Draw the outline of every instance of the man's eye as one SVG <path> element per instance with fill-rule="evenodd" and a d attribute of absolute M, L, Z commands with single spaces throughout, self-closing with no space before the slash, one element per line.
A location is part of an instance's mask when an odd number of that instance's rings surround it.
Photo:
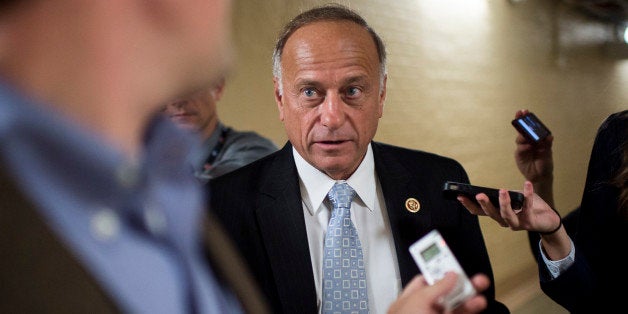
<path fill-rule="evenodd" d="M 303 94 L 307 97 L 312 97 L 316 95 L 316 91 L 314 89 L 308 88 L 303 90 Z"/>
<path fill-rule="evenodd" d="M 360 94 L 360 89 L 356 87 L 351 87 L 347 89 L 347 95 L 350 96 L 356 96 Z"/>

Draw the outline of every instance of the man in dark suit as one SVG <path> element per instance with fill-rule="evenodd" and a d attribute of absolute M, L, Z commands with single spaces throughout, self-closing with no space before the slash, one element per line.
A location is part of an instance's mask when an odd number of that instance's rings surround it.
<path fill-rule="evenodd" d="M 358 250 L 362 255 L 366 281 L 368 312 L 384 313 L 419 271 L 408 251 L 409 246 L 431 230 L 439 230 L 468 275 L 485 274 L 492 280 L 493 274 L 477 217 L 468 213 L 457 201 L 442 198 L 442 187 L 446 180 L 469 182 L 462 165 L 452 159 L 425 152 L 396 147 L 372 141 L 382 114 L 386 92 L 385 48 L 380 38 L 355 11 L 336 5 L 327 5 L 303 12 L 286 25 L 275 47 L 274 58 L 275 99 L 290 142 L 281 150 L 210 182 L 212 210 L 219 216 L 239 247 L 276 313 L 327 313 L 327 281 L 324 277 L 327 225 L 333 215 L 325 194 L 337 183 L 348 183 L 357 194 L 350 206 L 351 218 L 359 239 Z M 488 302 L 487 312 L 509 312 L 494 296 L 493 285 L 483 293 Z"/>

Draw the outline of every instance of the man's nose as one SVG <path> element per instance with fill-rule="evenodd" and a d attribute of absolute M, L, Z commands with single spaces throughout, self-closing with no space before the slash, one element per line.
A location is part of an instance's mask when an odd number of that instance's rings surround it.
<path fill-rule="evenodd" d="M 175 107 L 175 108 L 179 109 L 185 106 L 187 102 L 187 100 L 178 100 L 180 101 L 176 101 L 171 104 L 171 106 Z"/>
<path fill-rule="evenodd" d="M 321 110 L 321 123 L 328 128 L 335 129 L 341 126 L 345 121 L 345 111 L 344 113 L 345 104 L 341 96 L 337 93 L 328 93 L 325 98 L 324 103 L 320 106 Z"/>

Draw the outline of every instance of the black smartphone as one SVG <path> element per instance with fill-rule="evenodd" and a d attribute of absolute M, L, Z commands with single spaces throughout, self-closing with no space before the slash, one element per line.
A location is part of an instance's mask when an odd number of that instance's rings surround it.
<path fill-rule="evenodd" d="M 497 208 L 499 208 L 499 189 L 477 186 L 469 184 L 450 181 L 446 181 L 443 187 L 443 194 L 446 199 L 455 199 L 459 195 L 463 195 L 480 206 L 474 196 L 480 193 L 485 193 L 493 205 Z M 514 191 L 509 191 L 512 209 L 518 209 L 522 207 L 524 200 L 524 196 L 522 193 Z"/>
<path fill-rule="evenodd" d="M 529 140 L 536 142 L 540 141 L 550 135 L 551 131 L 540 121 L 536 115 L 531 112 L 527 113 L 519 118 L 512 120 L 512 125 L 525 137 Z"/>

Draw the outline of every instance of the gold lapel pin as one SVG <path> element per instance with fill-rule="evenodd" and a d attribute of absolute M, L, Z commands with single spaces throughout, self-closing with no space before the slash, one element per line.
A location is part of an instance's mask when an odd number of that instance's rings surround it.
<path fill-rule="evenodd" d="M 419 211 L 421 206 L 420 205 L 419 201 L 414 198 L 408 198 L 405 203 L 405 205 L 406 209 L 410 212 L 415 213 Z"/>

